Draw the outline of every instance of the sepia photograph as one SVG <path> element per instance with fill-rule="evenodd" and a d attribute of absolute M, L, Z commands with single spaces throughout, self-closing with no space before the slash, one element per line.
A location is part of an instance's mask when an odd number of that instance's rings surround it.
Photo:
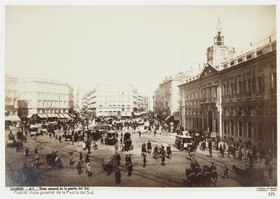
<path fill-rule="evenodd" d="M 70 5 L 5 5 L 5 40 L 4 95 L 4 141 L 5 187 L 92 187 L 181 188 L 185 190 L 196 188 L 236 188 L 277 187 L 277 63 L 276 4 L 261 5 Z"/>

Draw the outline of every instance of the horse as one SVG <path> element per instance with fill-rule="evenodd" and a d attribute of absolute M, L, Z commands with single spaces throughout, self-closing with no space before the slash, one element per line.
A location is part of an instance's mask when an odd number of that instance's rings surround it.
<path fill-rule="evenodd" d="M 187 179 L 186 181 L 188 185 L 192 187 L 196 187 L 199 186 L 200 176 L 199 178 L 198 172 L 190 168 L 188 169 L 186 169 L 185 174 L 186 172 Z"/>

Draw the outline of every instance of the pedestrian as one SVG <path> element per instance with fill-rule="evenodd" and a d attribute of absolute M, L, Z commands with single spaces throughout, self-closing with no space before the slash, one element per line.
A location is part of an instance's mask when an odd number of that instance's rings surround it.
<path fill-rule="evenodd" d="M 25 150 L 24 156 L 28 156 L 29 154 L 29 150 L 27 146 Z"/>
<path fill-rule="evenodd" d="M 73 152 L 70 152 L 69 154 L 70 166 L 73 165 L 74 161 L 73 163 Z"/>
<path fill-rule="evenodd" d="M 269 179 L 272 179 L 272 166 L 273 165 L 269 164 L 268 173 L 269 175 Z"/>
<path fill-rule="evenodd" d="M 210 157 L 212 157 L 212 143 L 210 139 L 208 143 L 209 153 Z"/>
<path fill-rule="evenodd" d="M 268 166 L 269 166 L 269 158 L 267 154 L 265 157 L 265 165 Z"/>
<path fill-rule="evenodd" d="M 223 159 L 224 157 L 224 147 L 223 149 L 222 145 L 220 145 L 220 152 L 222 156 Z"/>
<path fill-rule="evenodd" d="M 82 165 L 80 161 L 79 161 L 76 167 L 78 172 L 78 175 L 81 175 L 82 171 Z"/>
<path fill-rule="evenodd" d="M 115 173 L 115 182 L 116 186 L 118 184 L 120 184 L 121 180 L 121 174 L 119 169 L 117 169 Z"/>
<path fill-rule="evenodd" d="M 131 155 L 132 154 L 129 154 L 128 159 L 128 163 L 131 163 L 132 162 Z"/>
<path fill-rule="evenodd" d="M 88 142 L 87 144 L 88 154 L 92 153 L 91 152 L 91 146 Z"/>
<path fill-rule="evenodd" d="M 224 173 L 223 177 L 226 178 L 224 177 L 228 178 L 229 177 L 228 174 L 228 169 L 226 165 L 224 168 Z"/>
<path fill-rule="evenodd" d="M 141 131 L 138 131 L 139 137 L 141 137 Z"/>
<path fill-rule="evenodd" d="M 85 161 L 86 163 L 90 162 L 89 156 L 90 155 L 86 154 Z"/>
<path fill-rule="evenodd" d="M 38 154 L 38 149 L 36 148 L 35 147 L 34 154 Z"/>
<path fill-rule="evenodd" d="M 128 163 L 129 158 L 127 154 L 125 158 L 126 166 L 128 166 L 128 165 L 129 161 Z"/>
<path fill-rule="evenodd" d="M 86 167 L 87 168 L 86 172 L 88 175 L 88 177 L 91 177 L 92 175 L 92 168 L 90 162 L 87 162 Z"/>
<path fill-rule="evenodd" d="M 224 141 L 223 146 L 224 152 L 226 149 L 226 145 Z"/>
<path fill-rule="evenodd" d="M 20 150 L 20 145 L 19 141 L 16 141 L 16 152 L 19 152 Z"/>
<path fill-rule="evenodd" d="M 165 164 L 165 155 L 162 155 L 162 159 L 161 157 L 162 162 L 162 166 L 166 165 Z"/>
<path fill-rule="evenodd" d="M 117 154 L 116 156 L 117 166 L 120 166 L 120 162 L 121 158 L 120 154 Z"/>
<path fill-rule="evenodd" d="M 82 162 L 83 156 L 81 151 L 79 156 L 80 162 Z"/>
<path fill-rule="evenodd" d="M 37 169 L 39 166 L 39 154 L 37 153 L 35 153 L 34 157 L 35 161 L 35 165 Z"/>
<path fill-rule="evenodd" d="M 132 171 L 133 167 L 132 166 L 132 162 L 129 162 L 127 167 L 128 171 L 128 176 L 131 176 L 132 175 Z"/>
<path fill-rule="evenodd" d="M 60 138 L 58 138 L 60 143 L 61 143 L 61 136 L 58 137 Z"/>
<path fill-rule="evenodd" d="M 143 167 L 147 166 L 146 165 L 146 161 L 147 161 L 146 159 L 146 155 L 144 155 L 143 158 Z"/>

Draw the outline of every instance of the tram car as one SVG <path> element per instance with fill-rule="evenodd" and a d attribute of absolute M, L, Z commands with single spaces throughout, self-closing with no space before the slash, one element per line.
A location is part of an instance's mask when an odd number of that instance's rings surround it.
<path fill-rule="evenodd" d="M 129 132 L 125 132 L 127 133 L 124 133 L 124 139 L 123 140 L 124 146 L 123 150 L 126 151 L 133 150 L 133 147 L 131 138 L 131 134 Z"/>
<path fill-rule="evenodd" d="M 117 137 L 116 139 L 117 135 L 117 132 L 115 131 L 108 131 L 106 134 L 105 140 L 105 144 L 108 145 L 114 145 L 117 141 L 118 143 Z"/>

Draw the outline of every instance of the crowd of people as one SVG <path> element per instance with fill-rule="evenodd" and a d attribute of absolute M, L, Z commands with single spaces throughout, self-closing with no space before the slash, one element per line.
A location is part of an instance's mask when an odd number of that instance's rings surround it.
<path fill-rule="evenodd" d="M 104 135 L 101 131 L 114 130 L 117 132 L 115 147 L 114 164 L 111 163 L 105 164 L 104 168 L 109 169 L 111 174 L 111 172 L 115 171 L 115 183 L 120 185 L 122 176 L 120 167 L 121 165 L 121 154 L 122 150 L 119 150 L 119 146 L 123 146 L 124 139 L 123 132 L 130 130 L 139 134 L 139 139 L 143 133 L 139 130 L 139 126 L 144 126 L 144 130 L 155 135 L 162 132 L 171 132 L 181 134 L 184 130 L 180 125 L 176 125 L 150 117 L 151 118 L 123 119 L 114 118 L 109 119 L 105 118 L 100 118 L 94 122 L 94 126 L 99 126 L 100 132 L 96 133 L 99 130 L 90 131 L 90 125 L 88 121 L 77 121 L 57 122 L 57 125 L 51 126 L 47 132 L 50 139 L 57 140 L 58 144 L 69 141 L 73 146 L 75 144 L 83 150 L 78 154 L 79 159 L 75 161 L 75 155 L 73 151 L 69 152 L 69 166 L 75 168 L 77 171 L 77 175 L 81 175 L 84 173 L 89 177 L 93 176 L 92 161 L 89 156 L 92 152 L 92 150 L 98 150 L 98 144 L 104 144 Z M 270 149 L 266 153 L 264 149 L 259 149 L 255 146 L 249 148 L 236 144 L 227 144 L 227 143 L 202 137 L 200 137 L 194 140 L 193 144 L 203 151 L 208 150 L 209 152 L 209 156 L 213 156 L 213 149 L 223 158 L 227 155 L 228 157 L 236 159 L 240 161 L 245 161 L 252 165 L 263 161 L 271 172 L 271 162 L 273 155 Z M 153 159 L 161 159 L 161 165 L 166 166 L 166 158 L 171 158 L 172 152 L 170 145 L 166 146 L 158 144 L 153 144 L 149 141 L 143 143 L 141 147 L 141 154 L 143 161 L 143 168 L 147 167 L 147 158 L 150 154 Z M 207 166 L 201 168 L 198 164 L 192 157 L 195 152 L 196 148 L 195 146 L 191 151 L 189 148 L 189 155 L 192 162 L 190 167 L 188 179 L 194 172 L 194 176 L 200 175 L 200 171 L 204 176 L 208 171 L 211 175 L 213 168 L 209 171 Z M 23 134 L 23 129 L 17 133 L 21 138 L 16 141 L 16 152 L 19 152 L 24 149 L 24 155 L 29 158 L 31 149 L 23 145 L 26 143 L 29 132 L 28 124 L 25 129 L 25 137 Z M 61 169 L 65 167 L 58 151 L 52 151 L 51 153 L 46 155 L 46 161 L 53 169 Z M 127 172 L 127 176 L 132 176 L 133 166 L 133 162 L 131 159 L 131 155 L 128 154 L 125 158 L 125 168 Z M 40 162 L 40 158 L 38 148 L 34 148 L 34 165 L 39 168 Z M 224 167 L 224 177 L 228 177 L 228 169 L 226 165 Z M 16 140 L 11 131 L 7 139 L 12 140 Z M 101 128 L 106 126 L 105 130 Z"/>

